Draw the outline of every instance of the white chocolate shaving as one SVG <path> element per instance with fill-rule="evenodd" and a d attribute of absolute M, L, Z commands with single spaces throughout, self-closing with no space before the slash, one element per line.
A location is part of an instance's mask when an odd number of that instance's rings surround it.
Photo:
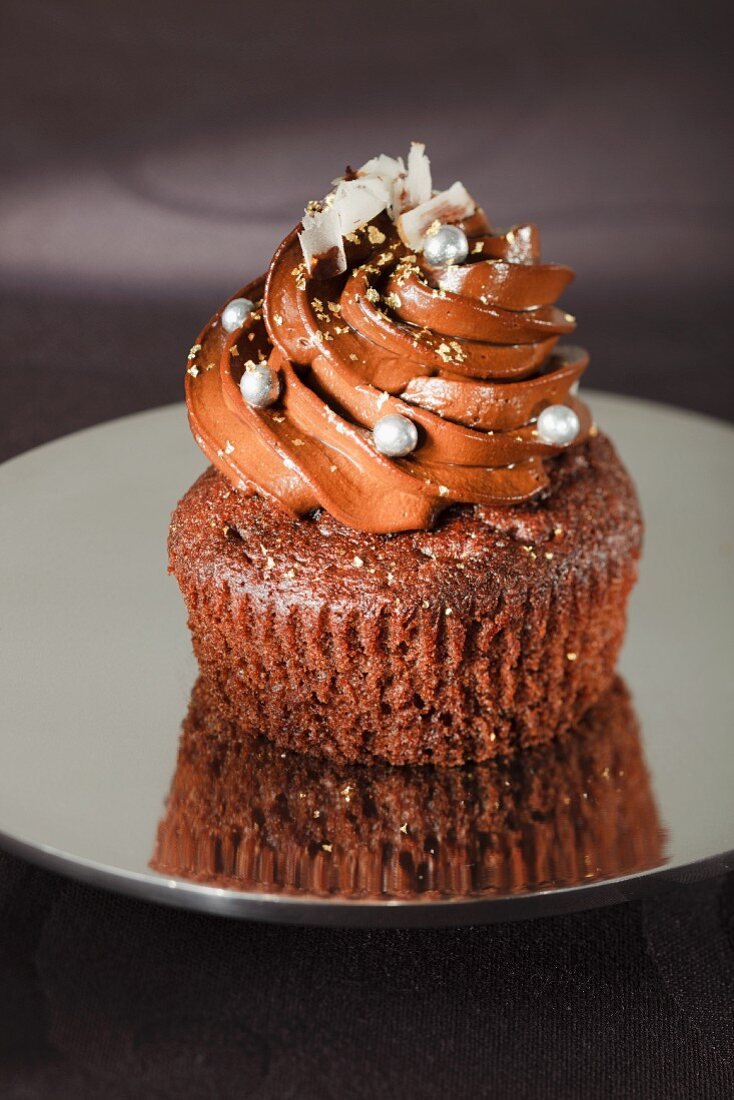
<path fill-rule="evenodd" d="M 308 214 L 303 219 L 304 231 L 298 235 L 308 273 L 313 274 L 319 259 L 336 249 L 334 263 L 329 265 L 329 274 L 338 274 L 346 270 L 346 259 L 338 211 L 333 204 L 327 209 Z"/>
<path fill-rule="evenodd" d="M 414 251 L 421 251 L 425 234 L 434 221 L 445 223 L 456 223 L 470 216 L 476 210 L 476 203 L 458 180 L 446 191 L 437 193 L 426 201 L 399 216 L 397 220 L 398 233 L 405 244 Z"/>
<path fill-rule="evenodd" d="M 382 154 L 370 159 L 358 169 L 355 178 L 334 180 L 335 188 L 315 209 L 309 209 L 303 220 L 303 230 L 299 237 L 308 273 L 328 277 L 345 271 L 347 266 L 343 238 L 348 237 L 386 210 L 389 216 L 397 225 L 401 240 L 413 250 L 420 251 L 424 234 L 433 222 L 459 222 L 475 211 L 476 205 L 461 183 L 457 182 L 447 191 L 433 194 L 430 163 L 422 143 L 412 142 L 407 161 L 407 169 L 402 157 L 395 158 Z"/>
<path fill-rule="evenodd" d="M 338 213 L 342 236 L 346 236 L 373 219 L 385 209 L 390 199 L 390 191 L 387 184 L 378 177 L 364 177 L 349 181 L 343 181 L 338 185 L 332 209 Z"/>
<path fill-rule="evenodd" d="M 387 186 L 391 185 L 398 176 L 405 173 L 405 165 L 402 158 L 393 158 L 382 153 L 368 161 L 357 170 L 357 177 L 379 177 Z"/>
<path fill-rule="evenodd" d="M 394 222 L 401 214 L 430 199 L 432 192 L 432 183 L 429 158 L 425 155 L 425 146 L 421 143 L 412 142 L 408 158 L 408 170 L 398 175 L 393 182 L 392 191 L 392 201 L 387 210 Z"/>
<path fill-rule="evenodd" d="M 396 210 L 402 209 L 401 198 L 405 188 L 406 170 L 403 158 L 394 158 L 381 154 L 365 163 L 358 171 L 358 177 L 374 177 L 380 179 L 388 189 L 388 200 L 386 206 L 388 214 L 394 221 L 396 215 Z"/>
<path fill-rule="evenodd" d="M 429 200 L 432 194 L 432 183 L 430 161 L 425 154 L 425 144 L 412 142 L 408 158 L 408 169 L 406 181 L 407 205 L 411 207 L 415 207 Z"/>

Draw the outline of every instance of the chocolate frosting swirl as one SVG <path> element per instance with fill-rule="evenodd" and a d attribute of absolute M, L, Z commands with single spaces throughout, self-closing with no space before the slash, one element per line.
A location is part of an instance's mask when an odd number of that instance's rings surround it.
<path fill-rule="evenodd" d="M 329 279 L 308 276 L 295 230 L 279 246 L 267 274 L 237 293 L 256 302 L 256 309 L 235 333 L 223 332 L 218 313 L 208 324 L 189 355 L 186 395 L 192 432 L 206 455 L 238 490 L 268 495 L 295 517 L 322 507 L 353 529 L 389 533 L 430 527 L 442 510 L 453 504 L 512 505 L 542 492 L 548 481 L 544 463 L 565 448 L 540 441 L 534 423 L 546 405 L 561 403 L 575 409 L 582 427 L 573 445 L 583 442 L 592 427 L 589 410 L 574 394 L 574 386 L 587 366 L 588 356 L 580 348 L 556 346 L 560 337 L 573 331 L 576 321 L 553 304 L 574 275 L 568 267 L 540 263 L 537 229 L 530 224 L 494 233 L 480 209 L 461 224 L 470 242 L 465 264 L 435 269 L 405 247 L 385 213 L 347 239 L 348 272 Z M 412 420 L 418 429 L 418 448 L 406 458 L 390 459 L 376 451 L 370 432 L 379 419 L 394 412 Z M 280 381 L 281 398 L 268 408 L 251 408 L 242 398 L 238 384 L 248 362 L 266 361 Z"/>

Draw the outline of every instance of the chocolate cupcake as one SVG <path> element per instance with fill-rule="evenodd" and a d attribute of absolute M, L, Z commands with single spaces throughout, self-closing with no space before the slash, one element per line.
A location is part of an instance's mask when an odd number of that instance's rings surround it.
<path fill-rule="evenodd" d="M 460 183 L 434 194 L 423 147 L 413 145 L 407 166 L 383 156 L 348 174 L 324 202 L 310 205 L 302 224 L 278 248 L 267 276 L 244 287 L 206 327 L 189 354 L 186 389 L 191 429 L 213 465 L 188 492 L 174 512 L 169 541 L 170 564 L 184 596 L 200 671 L 236 729 L 264 734 L 283 747 L 350 761 L 458 764 L 534 746 L 575 725 L 612 682 L 641 545 L 642 523 L 634 488 L 610 441 L 600 434 L 575 389 L 589 359 L 581 349 L 557 345 L 575 321 L 553 304 L 572 276 L 570 269 L 540 262 L 537 230 L 530 225 L 495 231 Z"/>
<path fill-rule="evenodd" d="M 625 685 L 617 678 L 572 734 L 516 756 L 458 768 L 373 766 L 368 768 L 284 752 L 262 737 L 247 738 L 219 712 L 218 698 L 201 679 L 193 690 L 179 748 L 178 759 L 151 866 L 159 872 L 218 887 L 361 900 L 473 897 L 561 886 L 635 872 L 659 865 L 663 857 L 663 835 L 640 742 L 637 721 Z"/>

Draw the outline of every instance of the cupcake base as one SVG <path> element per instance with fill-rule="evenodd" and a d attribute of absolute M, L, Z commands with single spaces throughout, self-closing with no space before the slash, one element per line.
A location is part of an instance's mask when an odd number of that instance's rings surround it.
<path fill-rule="evenodd" d="M 223 715 L 245 734 L 260 733 L 284 748 L 354 762 L 461 764 L 507 754 L 545 742 L 575 725 L 611 684 L 625 626 L 627 598 L 636 578 L 643 525 L 633 484 L 609 440 L 599 435 L 550 464 L 550 486 L 543 498 L 509 509 L 461 507 L 446 513 L 435 530 L 383 535 L 352 531 L 325 513 L 295 520 L 265 498 L 236 491 L 213 468 L 205 472 L 182 499 L 173 516 L 169 539 L 170 565 L 186 602 L 196 658 Z"/>

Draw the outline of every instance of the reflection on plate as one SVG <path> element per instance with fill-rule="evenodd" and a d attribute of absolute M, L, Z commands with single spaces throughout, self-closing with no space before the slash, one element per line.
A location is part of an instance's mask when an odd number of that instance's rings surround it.
<path fill-rule="evenodd" d="M 66 875 L 154 902 L 239 918 L 331 926 L 442 926 L 522 919 L 613 903 L 674 883 L 722 873 L 734 866 L 734 768 L 732 652 L 734 648 L 733 511 L 720 505 L 731 496 L 734 438 L 731 428 L 691 414 L 597 393 L 591 398 L 600 423 L 616 441 L 639 486 L 646 522 L 646 547 L 620 670 L 629 684 L 640 719 L 649 781 L 632 726 L 622 721 L 580 751 L 564 749 L 569 761 L 545 760 L 536 770 L 499 791 L 500 810 L 489 813 L 494 772 L 483 767 L 469 777 L 355 770 L 360 798 L 339 796 L 350 781 L 319 762 L 294 761 L 292 779 L 285 760 L 263 747 L 260 789 L 247 770 L 247 747 L 241 776 L 195 774 L 184 750 L 157 856 L 182 874 L 151 871 L 151 854 L 176 760 L 176 746 L 195 671 L 181 598 L 166 571 L 165 538 L 169 505 L 202 470 L 180 406 L 151 411 L 66 438 L 0 466 L 0 568 L 9 582 L 0 587 L 0 845 Z M 208 751 L 203 733 L 197 754 L 229 765 L 212 726 Z M 536 795 L 545 799 L 535 810 L 555 815 L 538 822 L 526 810 Z M 666 831 L 664 854 L 649 785 Z M 603 785 L 606 765 L 614 766 L 613 790 Z M 196 798 L 213 807 L 207 824 Z M 310 820 L 320 801 L 327 818 Z"/>
<path fill-rule="evenodd" d="M 284 752 L 261 738 L 243 738 L 218 712 L 215 698 L 200 679 L 194 687 L 179 747 L 178 760 L 150 866 L 159 873 L 217 887 L 309 897 L 371 900 L 478 897 L 565 886 L 637 872 L 663 863 L 664 838 L 641 745 L 638 724 L 626 686 L 618 678 L 606 696 L 589 712 L 578 730 L 548 746 L 529 751 L 514 759 L 458 768 L 367 766 L 346 765 Z"/>

